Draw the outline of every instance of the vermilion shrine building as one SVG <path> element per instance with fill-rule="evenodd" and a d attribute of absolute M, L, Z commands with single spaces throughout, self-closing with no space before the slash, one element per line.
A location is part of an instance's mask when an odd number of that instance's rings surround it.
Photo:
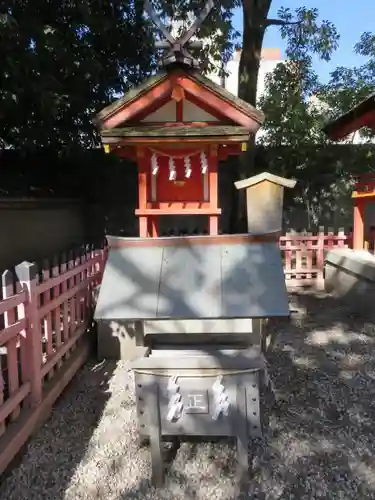
<path fill-rule="evenodd" d="M 375 94 L 370 96 L 370 97 L 363 101 L 346 113 L 340 116 L 326 125 L 323 130 L 331 140 L 340 140 L 364 127 L 375 129 Z"/>
<path fill-rule="evenodd" d="M 342 140 L 348 135 L 357 131 L 364 127 L 368 127 L 375 131 L 375 93 L 346 113 L 331 122 L 323 129 L 330 139 L 335 140 Z M 364 249 L 368 242 L 365 242 L 365 214 L 367 205 L 375 200 L 375 174 L 371 174 L 367 176 L 362 176 L 360 180 L 356 184 L 352 196 L 354 203 L 353 226 L 353 249 L 358 250 Z"/>
<path fill-rule="evenodd" d="M 250 134 L 255 134 L 264 120 L 263 114 L 247 103 L 230 93 L 201 74 L 197 69 L 179 63 L 170 65 L 97 114 L 97 121 L 105 151 L 137 161 L 139 199 L 137 208 L 135 212 L 139 219 L 139 237 L 157 237 L 159 233 L 159 218 L 168 215 L 201 215 L 207 218 L 208 234 L 218 235 L 218 221 L 221 211 L 218 200 L 218 163 L 232 155 L 239 155 L 246 147 Z"/>

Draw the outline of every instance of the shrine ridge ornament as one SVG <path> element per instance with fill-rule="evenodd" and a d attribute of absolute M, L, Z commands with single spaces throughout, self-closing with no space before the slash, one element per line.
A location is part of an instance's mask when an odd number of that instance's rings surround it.
<path fill-rule="evenodd" d="M 191 54 L 188 49 L 202 49 L 202 42 L 197 40 L 193 42 L 191 39 L 198 30 L 203 22 L 214 7 L 214 0 L 207 0 L 199 15 L 187 30 L 177 39 L 170 33 L 159 17 L 150 0 L 144 0 L 144 10 L 146 11 L 153 22 L 166 39 L 156 43 L 155 46 L 160 49 L 168 50 L 168 52 L 163 58 L 160 64 L 166 66 L 175 63 L 181 63 L 193 67 L 199 67 L 199 63 Z"/>

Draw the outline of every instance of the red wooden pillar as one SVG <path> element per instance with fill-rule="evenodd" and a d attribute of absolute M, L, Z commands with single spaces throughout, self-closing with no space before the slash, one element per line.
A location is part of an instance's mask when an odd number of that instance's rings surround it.
<path fill-rule="evenodd" d="M 354 209 L 353 214 L 354 218 L 353 223 L 353 250 L 364 250 L 364 230 L 365 208 L 365 204 L 363 200 L 359 199 L 354 199 Z"/>
<path fill-rule="evenodd" d="M 147 208 L 147 170 L 145 161 L 144 156 L 144 150 L 141 148 L 137 148 L 138 179 L 138 187 L 139 209 L 143 209 L 143 210 Z M 142 238 L 148 237 L 149 233 L 149 226 L 147 216 L 139 216 L 139 236 Z"/>
<path fill-rule="evenodd" d="M 209 170 L 209 189 L 210 209 L 217 211 L 218 207 L 218 151 L 217 146 L 211 146 L 210 148 L 208 160 Z M 218 214 L 214 215 L 209 215 L 209 235 L 218 235 Z"/>

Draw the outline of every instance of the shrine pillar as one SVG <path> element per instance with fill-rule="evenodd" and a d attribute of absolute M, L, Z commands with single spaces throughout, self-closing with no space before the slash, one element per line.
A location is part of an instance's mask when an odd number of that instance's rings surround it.
<path fill-rule="evenodd" d="M 136 147 L 136 154 L 138 166 L 138 203 L 139 207 L 147 207 L 147 186 L 148 182 L 147 175 L 147 167 L 143 148 Z M 139 225 L 139 233 L 140 237 L 147 237 L 149 233 L 149 221 L 146 215 L 138 215 Z"/>
<path fill-rule="evenodd" d="M 354 198 L 353 217 L 353 250 L 364 250 L 364 231 L 365 209 L 365 204 L 363 199 L 358 198 Z"/>
<path fill-rule="evenodd" d="M 218 209 L 218 150 L 217 146 L 212 145 L 210 148 L 208 171 L 209 179 L 209 205 L 213 212 L 209 216 L 209 235 L 218 235 L 218 229 L 219 215 L 217 211 Z"/>

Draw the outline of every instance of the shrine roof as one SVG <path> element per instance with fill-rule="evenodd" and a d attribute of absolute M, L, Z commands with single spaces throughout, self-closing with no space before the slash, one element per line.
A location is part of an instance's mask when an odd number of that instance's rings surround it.
<path fill-rule="evenodd" d="M 356 131 L 366 126 L 374 127 L 375 123 L 375 94 L 373 94 L 361 102 L 346 113 L 331 121 L 324 126 L 323 131 L 331 140 L 339 140 Z"/>
<path fill-rule="evenodd" d="M 162 70 L 155 74 L 151 76 L 135 87 L 127 91 L 124 96 L 116 100 L 112 103 L 104 108 L 96 114 L 95 119 L 97 122 L 101 122 L 107 117 L 113 114 L 122 107 L 129 102 L 133 101 L 139 97 L 145 92 L 154 86 L 160 83 L 168 78 L 168 71 Z"/>
<path fill-rule="evenodd" d="M 258 123 L 263 124 L 265 117 L 263 113 L 242 99 L 236 96 L 200 73 L 196 70 L 191 72 L 191 76 L 203 85 L 207 87 L 227 101 L 231 102 L 237 107 L 250 116 L 254 118 Z"/>
<path fill-rule="evenodd" d="M 264 242 L 265 235 L 247 235 L 236 235 L 153 238 L 125 238 L 109 236 L 110 250 L 95 312 L 95 319 L 155 320 L 159 319 L 248 318 L 289 317 L 288 299 L 280 250 L 275 242 Z"/>
<path fill-rule="evenodd" d="M 173 80 L 174 76 L 179 75 L 187 77 L 191 79 L 201 86 L 219 97 L 251 118 L 260 125 L 264 122 L 264 114 L 253 106 L 236 96 L 208 78 L 195 69 L 178 67 L 178 68 L 170 71 L 162 70 L 145 80 L 144 82 L 128 91 L 124 96 L 107 106 L 98 113 L 95 118 L 95 122 L 100 126 L 105 120 L 114 115 L 128 104 L 142 97 L 142 95 L 163 82 L 169 79 Z"/>
<path fill-rule="evenodd" d="M 238 181 L 234 183 L 236 188 L 239 189 L 249 188 L 265 181 L 268 181 L 281 187 L 294 188 L 297 180 L 292 179 L 288 179 L 272 174 L 268 172 L 261 173 L 246 179 Z"/>
<path fill-rule="evenodd" d="M 245 127 L 237 126 L 218 125 L 201 127 L 202 126 L 166 126 L 162 127 L 158 126 L 143 126 L 133 127 L 116 128 L 102 131 L 101 135 L 104 142 L 108 139 L 114 139 L 114 141 L 107 141 L 110 142 L 116 142 L 116 139 L 123 138 L 140 138 L 193 137 L 236 137 L 239 142 L 248 140 L 248 131 Z"/>

